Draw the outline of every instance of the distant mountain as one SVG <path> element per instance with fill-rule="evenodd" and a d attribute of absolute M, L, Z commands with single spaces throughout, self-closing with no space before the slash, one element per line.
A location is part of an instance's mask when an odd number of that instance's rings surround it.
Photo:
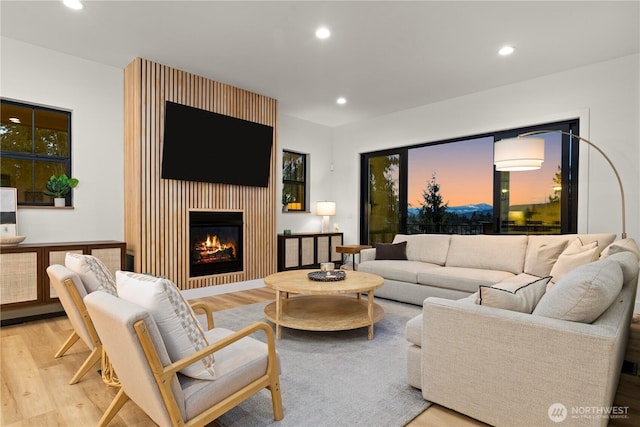
<path fill-rule="evenodd" d="M 463 216 L 470 216 L 474 214 L 491 214 L 493 211 L 493 206 L 486 203 L 480 203 L 478 204 L 472 204 L 460 206 L 447 207 L 447 212 L 448 212 Z M 407 213 L 417 215 L 420 209 L 418 208 L 409 208 Z"/>

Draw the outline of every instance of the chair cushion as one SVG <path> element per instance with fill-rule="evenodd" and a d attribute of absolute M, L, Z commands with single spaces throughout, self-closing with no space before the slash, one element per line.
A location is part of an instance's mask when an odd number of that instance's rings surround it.
<path fill-rule="evenodd" d="M 586 323 L 590 323 L 597 319 L 612 303 L 621 290 L 623 283 L 623 274 L 620 264 L 614 260 L 606 259 L 577 267 L 563 277 L 547 291 L 533 311 L 533 315 Z"/>
<path fill-rule="evenodd" d="M 116 271 L 116 281 L 118 297 L 141 306 L 150 311 L 164 340 L 167 351 L 172 361 L 175 362 L 209 345 L 202 328 L 196 317 L 195 313 L 174 284 L 168 279 L 122 271 Z M 214 365 L 215 361 L 212 354 L 195 363 L 181 370 L 183 374 L 194 378 L 211 380 L 215 378 Z"/>
<path fill-rule="evenodd" d="M 521 312 L 529 314 L 533 312 L 534 309 L 546 291 L 546 286 L 552 277 L 548 276 L 523 285 L 516 283 L 503 282 L 492 286 L 479 286 L 478 304 L 508 310 Z"/>
<path fill-rule="evenodd" d="M 97 290 L 102 290 L 115 296 L 117 295 L 115 280 L 107 267 L 97 258 L 91 255 L 78 254 L 68 252 L 65 256 L 65 266 L 76 273 L 82 281 L 88 294 Z"/>
<path fill-rule="evenodd" d="M 580 238 L 575 238 L 560 255 L 550 272 L 552 282 L 557 282 L 565 275 L 577 267 L 591 262 L 597 260 L 599 254 L 597 241 L 594 241 L 588 244 L 583 244 Z"/>
<path fill-rule="evenodd" d="M 256 339 L 249 337 L 245 337 L 229 346 L 216 351 L 216 380 L 205 382 L 182 376 L 178 376 L 184 393 L 186 418 L 190 419 L 202 411 L 217 403 L 234 392 L 254 381 L 266 374 L 268 362 L 268 349 L 266 344 Z M 221 339 L 233 333 L 232 331 L 222 328 L 215 328 L 205 333 L 208 341 L 212 343 Z"/>

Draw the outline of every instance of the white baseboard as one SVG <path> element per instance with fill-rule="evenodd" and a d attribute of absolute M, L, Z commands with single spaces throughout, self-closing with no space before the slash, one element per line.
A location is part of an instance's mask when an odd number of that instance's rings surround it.
<path fill-rule="evenodd" d="M 251 289 L 259 288 L 265 286 L 263 279 L 255 279 L 253 280 L 210 286 L 202 288 L 183 290 L 182 293 L 187 300 L 234 292 Z"/>

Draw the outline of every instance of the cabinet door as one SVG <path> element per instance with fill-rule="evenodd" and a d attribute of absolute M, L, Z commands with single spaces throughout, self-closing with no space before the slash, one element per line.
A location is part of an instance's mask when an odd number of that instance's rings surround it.
<path fill-rule="evenodd" d="M 342 233 L 337 235 L 332 235 L 331 238 L 331 261 L 334 262 L 342 262 L 342 254 L 337 252 L 336 248 L 338 247 L 336 246 L 341 246 L 343 243 L 343 237 Z"/>
<path fill-rule="evenodd" d="M 285 238 L 284 241 L 284 267 L 285 269 L 298 267 L 300 263 L 299 260 L 299 238 Z"/>
<path fill-rule="evenodd" d="M 65 249 L 45 250 L 45 259 L 46 265 L 45 269 L 50 265 L 57 264 L 61 265 L 65 265 L 65 257 L 68 252 L 80 254 L 84 253 L 83 247 L 72 248 L 70 247 Z M 45 300 L 57 299 L 58 297 L 55 288 L 51 284 L 47 275 L 44 279 L 48 286 L 48 295 L 49 296 L 45 295 Z"/>
<path fill-rule="evenodd" d="M 300 239 L 301 243 L 300 249 L 301 253 L 301 259 L 300 266 L 309 266 L 315 264 L 315 237 L 304 237 Z"/>
<path fill-rule="evenodd" d="M 41 297 L 38 291 L 39 286 L 38 250 L 36 250 L 26 252 L 6 253 L 0 253 L 0 286 L 1 290 L 0 299 L 2 305 L 27 302 L 34 302 L 39 301 Z"/>
<path fill-rule="evenodd" d="M 317 263 L 322 263 L 330 261 L 330 236 L 317 236 Z"/>
<path fill-rule="evenodd" d="M 114 277 L 117 270 L 121 270 L 123 268 L 122 263 L 122 254 L 123 250 L 118 247 L 112 248 L 89 248 L 89 254 L 97 258 L 104 263 Z"/>

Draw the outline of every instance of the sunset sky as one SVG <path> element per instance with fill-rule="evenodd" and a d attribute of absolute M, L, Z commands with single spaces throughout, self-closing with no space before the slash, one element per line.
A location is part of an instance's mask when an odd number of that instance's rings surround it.
<path fill-rule="evenodd" d="M 482 203 L 493 204 L 493 141 L 491 137 L 410 149 L 409 154 L 408 179 L 408 202 L 413 207 L 420 207 L 423 200 L 422 194 L 434 172 L 443 199 L 450 207 Z M 545 139 L 545 160 L 541 169 L 536 171 L 512 172 L 510 178 L 510 205 L 545 203 L 553 192 L 553 178 L 561 161 L 561 134 L 546 134 Z"/>

